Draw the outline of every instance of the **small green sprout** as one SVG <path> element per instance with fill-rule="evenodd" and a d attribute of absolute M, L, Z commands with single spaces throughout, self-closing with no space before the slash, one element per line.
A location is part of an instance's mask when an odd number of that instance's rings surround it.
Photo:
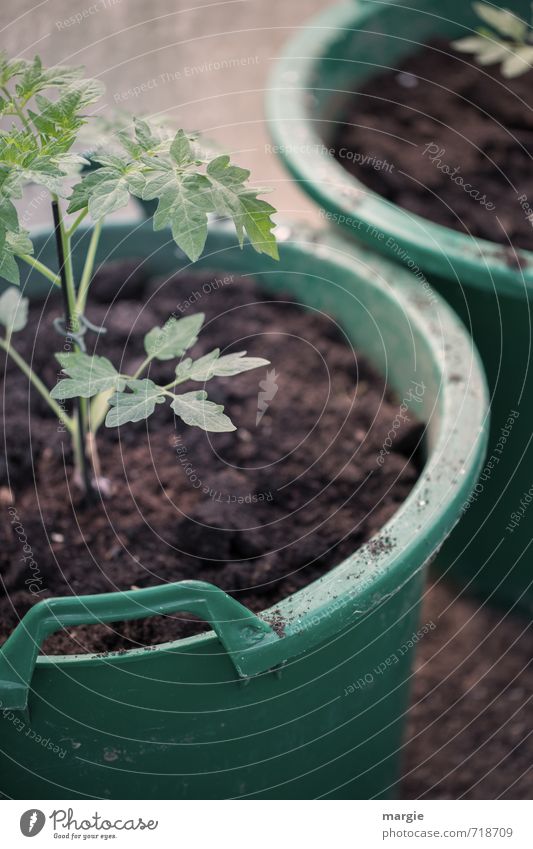
<path fill-rule="evenodd" d="M 77 480 L 90 498 L 94 493 L 89 460 L 97 468 L 95 434 L 102 423 L 114 427 L 148 418 L 159 404 L 169 400 L 174 413 L 183 423 L 219 433 L 236 429 L 221 407 L 209 400 L 203 388 L 179 394 L 172 390 L 186 381 L 203 383 L 215 376 L 228 376 L 269 364 L 266 359 L 246 357 L 245 352 L 221 356 L 218 349 L 196 360 L 182 357 L 195 342 L 205 317 L 200 314 L 167 321 L 163 328 L 154 328 L 144 337 L 145 357 L 135 374 L 120 374 L 106 357 L 88 355 L 85 343 L 88 332 L 102 333 L 85 315 L 102 226 L 107 216 L 124 207 L 132 197 L 157 203 L 152 222 L 155 230 L 168 228 L 180 250 L 194 263 L 203 251 L 208 231 L 208 216 L 212 213 L 232 219 L 240 246 L 246 235 L 255 251 L 278 259 L 272 216 L 276 209 L 258 196 L 266 191 L 248 186 L 249 171 L 232 164 L 228 156 L 205 153 L 196 137 L 180 129 L 174 134 L 161 122 L 120 115 L 115 122 L 89 115 L 86 110 L 102 97 L 104 89 L 100 81 L 83 78 L 83 67 L 44 68 L 38 56 L 32 62 L 0 55 L 0 118 L 13 120 L 10 129 L 0 130 L 0 277 L 12 285 L 0 297 L 0 323 L 6 329 L 0 347 L 10 356 L 44 398 L 72 437 Z M 24 329 L 27 319 L 27 300 L 19 290 L 21 265 L 29 265 L 63 293 L 64 318 L 54 326 L 72 342 L 72 351 L 56 355 L 65 376 L 50 392 L 12 344 L 12 335 Z M 51 195 L 57 251 L 57 273 L 35 257 L 30 233 L 20 225 L 14 201 L 21 198 L 26 184 L 41 184 Z M 72 238 L 86 219 L 93 222 L 80 279 L 75 278 L 72 255 Z M 143 374 L 153 360 L 178 360 L 172 381 L 161 387 Z M 82 155 L 73 148 L 82 145 L 93 123 L 91 152 Z M 65 402 L 73 398 L 74 412 L 65 411 Z"/>
<path fill-rule="evenodd" d="M 483 66 L 501 62 L 501 74 L 507 78 L 517 77 L 531 69 L 533 61 L 533 6 L 531 22 L 527 23 L 509 9 L 496 7 L 482 2 L 474 2 L 473 8 L 481 20 L 492 28 L 480 27 L 476 36 L 467 36 L 452 43 L 453 47 L 460 52 L 473 53 L 478 64 Z"/>

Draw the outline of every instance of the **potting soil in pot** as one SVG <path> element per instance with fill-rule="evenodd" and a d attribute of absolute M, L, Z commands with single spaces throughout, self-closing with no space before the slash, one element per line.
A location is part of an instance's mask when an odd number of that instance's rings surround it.
<path fill-rule="evenodd" d="M 396 69 L 375 75 L 347 103 L 333 142 L 338 161 L 371 189 L 403 208 L 450 228 L 507 246 L 509 262 L 517 262 L 511 247 L 533 250 L 533 229 L 530 216 L 533 212 L 533 70 L 513 79 L 503 79 L 497 65 L 480 68 L 469 54 L 455 52 L 447 42 L 438 40 L 412 55 Z"/>
<path fill-rule="evenodd" d="M 143 358 L 143 336 L 172 316 L 206 313 L 206 324 L 191 355 L 197 356 L 219 346 L 223 353 L 240 350 L 271 360 L 271 366 L 226 379 L 216 378 L 208 383 L 209 398 L 223 404 L 239 430 L 225 434 L 208 434 L 175 420 L 169 405 L 159 407 L 150 419 L 118 429 L 102 428 L 99 435 L 102 473 L 110 482 L 112 494 L 92 507 L 83 506 L 72 482 L 70 443 L 50 410 L 12 363 L 6 364 L 3 390 L 5 455 L 0 471 L 2 596 L 0 602 L 0 641 L 4 641 L 29 606 L 42 598 L 140 588 L 185 579 L 203 579 L 218 585 L 258 612 L 324 574 L 380 529 L 410 492 L 419 474 L 418 450 L 423 428 L 411 415 L 386 443 L 400 405 L 368 362 L 352 348 L 336 322 L 326 315 L 299 307 L 288 298 L 274 299 L 247 280 L 228 275 L 180 276 L 168 281 L 143 279 L 134 263 L 107 268 L 95 281 L 87 316 L 109 330 L 98 338 L 95 353 L 108 356 L 121 371 L 133 371 Z M 150 645 L 198 632 L 206 627 L 185 613 L 112 625 L 70 628 L 49 638 L 43 650 L 50 654 L 100 652 Z M 29 326 L 14 342 L 50 387 L 57 381 L 59 368 L 51 353 L 64 345 L 51 326 L 61 304 L 31 307 Z M 155 362 L 148 376 L 164 384 L 171 379 L 175 363 Z M 382 465 L 377 462 L 378 453 L 389 443 Z M 394 539 L 379 543 L 394 547 Z M 274 620 L 281 633 L 284 622 Z"/>

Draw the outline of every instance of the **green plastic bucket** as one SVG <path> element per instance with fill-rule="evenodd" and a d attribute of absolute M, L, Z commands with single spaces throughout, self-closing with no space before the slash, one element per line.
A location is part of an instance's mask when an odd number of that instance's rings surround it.
<path fill-rule="evenodd" d="M 418 623 L 425 565 L 452 528 L 482 466 L 486 445 L 487 396 L 484 378 L 474 346 L 452 311 L 439 299 L 421 306 L 419 289 L 409 275 L 369 252 L 355 250 L 333 234 L 295 233 L 281 227 L 280 264 L 255 253 L 248 245 L 240 252 L 230 228 L 220 222 L 212 229 L 200 267 L 254 276 L 271 291 L 288 292 L 305 304 L 331 313 L 403 398 L 414 381 L 423 386 L 421 415 L 427 423 L 425 471 L 407 500 L 380 533 L 395 545 L 365 545 L 321 579 L 276 606 L 276 618 L 285 621 L 284 636 L 278 636 L 267 623 L 209 584 L 187 582 L 116 594 L 44 601 L 32 608 L 0 650 L 0 790 L 6 797 L 31 798 L 361 798 L 393 796 L 398 778 L 413 647 L 435 623 Z M 37 657 L 40 643 L 50 631 L 65 625 L 131 618 L 180 610 L 192 611 L 212 624 L 213 632 L 146 650 L 77 657 Z M 165 232 L 154 233 L 150 224 L 106 226 L 99 250 L 99 260 L 141 256 L 152 274 L 171 275 L 188 264 Z M 45 232 L 36 239 L 36 254 L 53 265 L 53 242 Z M 37 278 L 31 274 L 26 288 L 37 292 Z"/>
<path fill-rule="evenodd" d="M 375 72 L 394 67 L 433 37 L 457 37 L 469 33 L 479 22 L 467 0 L 362 2 L 335 6 L 303 28 L 288 45 L 271 78 L 268 97 L 269 125 L 278 154 L 302 187 L 320 206 L 325 219 L 342 225 L 344 233 L 390 257 L 419 277 L 423 274 L 450 303 L 472 333 L 486 369 L 491 395 L 491 427 L 487 463 L 475 490 L 464 506 L 465 516 L 436 561 L 440 569 L 458 584 L 504 606 L 522 608 L 529 616 L 533 611 L 533 576 L 530 547 L 533 536 L 531 517 L 525 513 L 533 494 L 533 452 L 531 419 L 533 412 L 533 375 L 530 365 L 532 337 L 533 252 L 517 251 L 520 268 L 510 267 L 501 245 L 464 235 L 406 211 L 369 190 L 342 167 L 327 151 L 346 99 Z M 529 1 L 504 4 L 529 19 Z"/>

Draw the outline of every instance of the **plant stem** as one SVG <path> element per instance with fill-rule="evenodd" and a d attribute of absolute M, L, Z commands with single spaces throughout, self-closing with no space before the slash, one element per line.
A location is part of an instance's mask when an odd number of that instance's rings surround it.
<path fill-rule="evenodd" d="M 50 407 L 58 418 L 65 426 L 72 435 L 75 429 L 75 425 L 72 419 L 60 406 L 55 400 L 51 398 L 48 389 L 22 357 L 12 346 L 6 339 L 0 338 L 0 346 L 13 360 L 34 386 Z"/>
<path fill-rule="evenodd" d="M 133 375 L 131 379 L 137 379 L 152 360 L 153 356 L 150 355 L 144 360 Z"/>
<path fill-rule="evenodd" d="M 70 240 L 66 233 L 63 223 L 61 213 L 57 196 L 53 196 L 52 206 L 57 249 L 60 268 L 59 271 L 65 306 L 65 317 L 69 324 L 69 329 L 75 331 L 78 327 L 78 320 L 76 312 L 76 296 L 72 266 L 72 262 L 70 246 Z"/>
<path fill-rule="evenodd" d="M 163 387 L 161 387 L 165 390 L 169 390 L 175 387 L 176 386 L 188 381 L 191 378 L 187 377 L 183 377 L 185 378 L 180 378 L 173 381 Z"/>
<path fill-rule="evenodd" d="M 59 287 L 61 286 L 61 282 L 60 277 L 45 265 L 30 255 L 26 254 L 16 254 L 19 258 L 34 268 L 42 274 L 55 285 Z"/>
<path fill-rule="evenodd" d="M 66 327 L 72 332 L 77 329 L 78 323 L 76 312 L 76 302 L 70 250 L 70 241 L 64 232 L 58 200 L 54 198 L 52 205 L 57 248 L 64 305 Z M 87 407 L 84 399 L 78 398 L 75 402 L 75 406 L 77 425 L 74 430 L 73 437 L 73 445 L 76 467 L 79 473 L 85 496 L 89 503 L 95 503 L 95 494 L 92 484 L 86 453 L 86 429 Z M 76 346 L 79 350 L 79 346 L 74 340 Z"/>
<path fill-rule="evenodd" d="M 82 210 L 70 227 L 66 229 L 66 234 L 69 240 L 76 231 L 81 223 L 88 214 L 88 207 L 87 209 Z"/>
<path fill-rule="evenodd" d="M 103 222 L 101 218 L 96 224 L 93 231 L 90 242 L 78 290 L 76 305 L 76 313 L 81 316 L 84 312 L 89 288 L 92 278 L 97 249 L 101 233 Z"/>

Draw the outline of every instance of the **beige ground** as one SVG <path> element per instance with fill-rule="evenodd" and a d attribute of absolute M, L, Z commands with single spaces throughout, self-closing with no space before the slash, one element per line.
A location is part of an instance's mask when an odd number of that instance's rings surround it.
<path fill-rule="evenodd" d="M 325 0 L 228 0 L 221 2 L 190 0 L 51 0 L 34 4 L 28 0 L 3 0 L 0 16 L 1 44 L 10 54 L 32 57 L 37 51 L 47 63 L 85 64 L 89 75 L 102 79 L 108 88 L 104 109 L 118 107 L 130 112 L 166 115 L 179 125 L 201 131 L 215 140 L 244 166 L 252 169 L 255 183 L 275 188 L 275 205 L 283 215 L 317 221 L 318 217 L 311 204 L 295 188 L 268 148 L 269 140 L 264 121 L 263 103 L 269 72 L 285 40 L 309 17 L 329 5 Z M 40 224 L 42 211 L 33 217 Z"/>

